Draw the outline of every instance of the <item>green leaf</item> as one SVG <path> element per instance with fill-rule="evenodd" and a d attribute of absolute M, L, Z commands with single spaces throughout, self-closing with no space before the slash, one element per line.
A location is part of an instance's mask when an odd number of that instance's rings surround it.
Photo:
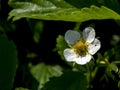
<path fill-rule="evenodd" d="M 17 66 L 17 52 L 15 46 L 13 42 L 8 40 L 8 39 L 5 35 L 1 35 L 0 38 L 0 90 L 11 90 L 13 83 L 16 70 Z"/>
<path fill-rule="evenodd" d="M 57 77 L 51 78 L 49 82 L 45 84 L 44 88 L 41 90 L 87 90 L 87 84 L 88 86 L 86 78 L 84 74 L 85 73 L 76 72 L 68 71 L 70 72 L 65 72 L 61 77 Z"/>
<path fill-rule="evenodd" d="M 118 13 L 120 13 L 120 9 L 119 11 L 120 5 L 119 0 L 88 0 L 90 1 L 86 0 L 73 0 L 75 1 L 71 0 L 64 0 L 67 2 L 76 7 L 80 9 L 86 7 L 91 7 L 89 6 L 94 5 L 100 7 L 101 6 L 105 6 L 117 12 Z M 86 2 L 87 2 L 87 3 L 86 4 Z"/>
<path fill-rule="evenodd" d="M 17 88 L 14 89 L 16 90 L 29 90 L 29 89 L 21 87 Z"/>
<path fill-rule="evenodd" d="M 120 88 L 120 79 L 118 82 L 118 88 Z"/>
<path fill-rule="evenodd" d="M 64 37 L 61 35 L 59 35 L 56 40 L 56 44 L 57 42 L 56 46 L 55 51 L 58 51 L 58 54 L 62 57 L 60 58 L 64 59 L 63 52 L 66 47 L 67 49 L 67 43 L 65 41 Z"/>
<path fill-rule="evenodd" d="M 49 81 L 49 78 L 53 77 L 57 76 L 56 77 L 61 75 L 62 73 L 62 68 L 59 66 L 58 65 L 54 66 L 47 65 L 43 63 L 41 63 L 37 65 L 32 67 L 31 70 L 31 72 L 33 76 L 39 83 L 38 90 L 40 90 L 47 81 Z"/>
<path fill-rule="evenodd" d="M 106 1 L 108 0 L 103 0 L 102 5 L 101 3 L 90 0 L 90 1 L 82 0 L 80 1 L 84 1 L 82 2 L 79 1 L 81 0 L 77 0 L 77 1 L 81 3 L 74 2 L 76 3 L 70 3 L 74 1 L 64 0 L 28 0 L 30 1 L 24 0 L 9 0 L 9 5 L 13 7 L 14 8 L 9 14 L 8 20 L 9 19 L 13 17 L 13 21 L 26 17 L 29 18 L 41 19 L 48 20 L 57 20 L 68 21 L 77 22 L 81 22 L 93 19 L 120 19 L 120 14 L 119 16 L 118 12 L 114 12 L 116 11 L 120 11 L 117 9 L 120 8 L 119 4 L 116 4 L 117 1 L 114 1 L 112 0 L 113 3 L 111 7 L 109 9 L 109 2 Z M 88 4 L 83 4 L 86 2 L 90 4 L 86 5 Z M 113 6 L 117 6 L 115 9 Z M 82 7 L 78 7 L 78 5 L 80 6 Z M 113 11 L 114 9 L 116 10 L 114 11 Z M 87 5 L 87 7 L 85 6 Z"/>
<path fill-rule="evenodd" d="M 107 67 L 107 71 L 111 71 L 118 72 L 118 68 L 116 64 L 114 63 L 110 63 Z"/>
<path fill-rule="evenodd" d="M 42 34 L 43 30 L 44 24 L 42 20 L 31 19 L 27 19 L 29 25 L 31 29 L 33 34 L 33 38 L 35 43 L 39 43 L 41 34 Z"/>
<path fill-rule="evenodd" d="M 109 60 L 114 54 L 115 56 L 115 49 L 113 48 L 109 50 L 104 53 L 104 57 Z"/>
<path fill-rule="evenodd" d="M 1 17 L 0 20 L 0 30 L 1 32 L 5 32 L 14 31 L 16 28 L 15 24 L 7 22 L 7 21 L 2 19 Z"/>
<path fill-rule="evenodd" d="M 108 65 L 106 69 L 106 75 L 114 80 L 115 78 L 114 74 L 111 72 L 113 71 L 117 73 L 118 72 L 118 68 L 116 64 L 115 63 L 112 63 L 108 64 Z"/>
<path fill-rule="evenodd" d="M 111 71 L 106 71 L 106 76 L 110 77 L 110 78 L 114 80 L 115 78 L 115 77 Z M 105 78 L 109 79 L 107 77 Z"/>

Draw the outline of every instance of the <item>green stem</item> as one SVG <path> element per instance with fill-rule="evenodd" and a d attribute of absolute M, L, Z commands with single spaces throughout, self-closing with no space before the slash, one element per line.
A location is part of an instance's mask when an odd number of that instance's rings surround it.
<path fill-rule="evenodd" d="M 88 85 L 89 90 L 91 88 L 91 84 L 92 76 L 91 69 L 89 64 L 90 63 L 86 64 L 87 71 L 87 75 Z"/>
<path fill-rule="evenodd" d="M 76 22 L 75 27 L 74 26 L 73 30 L 78 31 L 79 31 L 79 28 L 81 24 L 80 22 Z"/>

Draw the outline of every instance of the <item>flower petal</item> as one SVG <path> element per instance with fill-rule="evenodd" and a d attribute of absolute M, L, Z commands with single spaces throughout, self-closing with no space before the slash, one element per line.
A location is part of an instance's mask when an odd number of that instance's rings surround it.
<path fill-rule="evenodd" d="M 64 52 L 64 56 L 66 60 L 70 62 L 75 61 L 75 59 L 77 56 L 75 52 L 73 51 L 75 50 L 69 49 L 65 49 Z"/>
<path fill-rule="evenodd" d="M 100 41 L 97 39 L 95 39 L 88 47 L 88 52 L 93 55 L 94 54 L 100 49 L 101 45 Z"/>
<path fill-rule="evenodd" d="M 68 44 L 73 44 L 80 39 L 80 33 L 76 31 L 68 30 L 65 34 L 65 39 Z"/>
<path fill-rule="evenodd" d="M 92 56 L 89 54 L 84 55 L 86 56 L 80 56 L 80 57 L 75 59 L 77 64 L 83 65 L 87 63 L 91 60 Z"/>
<path fill-rule="evenodd" d="M 88 27 L 84 29 L 83 32 L 83 38 L 86 42 L 90 43 L 94 41 L 95 37 L 95 31 L 92 27 Z"/>

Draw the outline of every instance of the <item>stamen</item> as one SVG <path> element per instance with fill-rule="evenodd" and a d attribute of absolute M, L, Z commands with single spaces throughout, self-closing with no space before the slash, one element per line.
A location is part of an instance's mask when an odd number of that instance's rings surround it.
<path fill-rule="evenodd" d="M 76 42 L 73 46 L 73 48 L 77 55 L 81 56 L 85 55 L 88 49 L 88 43 L 84 41 L 80 41 Z"/>

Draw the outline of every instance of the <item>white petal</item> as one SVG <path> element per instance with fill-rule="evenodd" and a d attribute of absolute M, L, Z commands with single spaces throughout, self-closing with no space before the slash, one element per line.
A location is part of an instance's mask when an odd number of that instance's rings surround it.
<path fill-rule="evenodd" d="M 66 60 L 70 62 L 75 61 L 75 59 L 77 56 L 75 52 L 73 51 L 75 50 L 69 49 L 65 49 L 64 52 L 64 56 Z"/>
<path fill-rule="evenodd" d="M 86 54 L 85 56 L 80 56 L 80 57 L 76 59 L 76 63 L 82 65 L 83 65 L 89 62 L 91 59 L 92 58 L 90 54 Z"/>
<path fill-rule="evenodd" d="M 95 31 L 92 27 L 88 27 L 84 29 L 83 32 L 83 38 L 86 42 L 90 43 L 94 41 L 95 37 Z"/>
<path fill-rule="evenodd" d="M 76 31 L 68 30 L 65 34 L 65 39 L 68 44 L 73 44 L 80 39 L 80 33 Z"/>
<path fill-rule="evenodd" d="M 100 41 L 97 39 L 95 39 L 88 47 L 88 52 L 93 55 L 94 54 L 100 49 L 101 45 Z"/>

